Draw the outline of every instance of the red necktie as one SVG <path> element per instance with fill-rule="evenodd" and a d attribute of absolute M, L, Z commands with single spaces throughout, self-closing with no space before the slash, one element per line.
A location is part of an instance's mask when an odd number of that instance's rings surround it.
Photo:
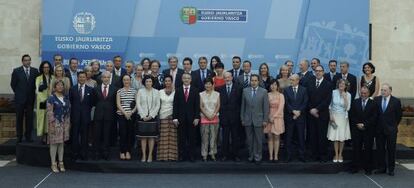
<path fill-rule="evenodd" d="M 185 94 L 185 100 L 187 103 L 189 95 L 188 88 L 187 86 L 185 89 L 184 96 Z"/>
<path fill-rule="evenodd" d="M 104 86 L 103 95 L 104 99 L 106 99 L 107 95 L 107 86 L 106 85 Z"/>

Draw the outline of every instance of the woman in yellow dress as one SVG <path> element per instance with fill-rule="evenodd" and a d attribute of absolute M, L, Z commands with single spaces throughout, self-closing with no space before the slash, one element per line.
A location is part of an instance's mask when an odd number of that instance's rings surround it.
<path fill-rule="evenodd" d="M 51 93 L 50 86 L 51 81 L 53 77 L 53 69 L 49 61 L 44 61 L 40 64 L 39 71 L 40 75 L 37 77 L 35 82 L 36 88 L 36 116 L 37 136 L 42 136 L 42 141 L 44 144 L 46 143 L 47 133 L 46 107 L 46 102 Z"/>

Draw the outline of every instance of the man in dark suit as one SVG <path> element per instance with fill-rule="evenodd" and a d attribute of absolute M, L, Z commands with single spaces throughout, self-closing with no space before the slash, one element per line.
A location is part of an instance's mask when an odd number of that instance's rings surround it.
<path fill-rule="evenodd" d="M 369 98 L 370 93 L 369 90 L 366 86 L 362 86 L 360 90 L 360 98 L 354 100 L 351 106 L 350 115 L 350 123 L 352 138 L 353 156 L 351 173 L 357 173 L 362 167 L 365 171 L 366 175 L 370 175 L 372 171 L 373 166 L 372 161 L 373 163 L 372 149 L 373 145 L 376 121 L 377 121 L 377 106 L 374 101 Z"/>
<path fill-rule="evenodd" d="M 37 69 L 30 66 L 31 62 L 31 57 L 26 54 L 21 57 L 22 65 L 20 67 L 13 69 L 10 85 L 15 95 L 14 100 L 16 112 L 16 132 L 17 138 L 18 143 L 22 142 L 23 132 L 23 119 L 26 119 L 25 126 L 25 138 L 27 142 L 32 142 L 33 121 L 33 113 L 35 97 L 35 88 L 36 90 L 35 81 L 39 73 Z"/>
<path fill-rule="evenodd" d="M 311 71 L 308 71 L 309 67 L 309 61 L 305 59 L 303 59 L 299 64 L 299 66 L 300 72 L 296 73 L 299 75 L 300 80 L 299 84 L 304 87 L 307 88 L 310 81 L 314 79 L 315 77 L 312 73 Z"/>
<path fill-rule="evenodd" d="M 316 75 L 315 79 L 310 80 L 309 84 L 307 89 L 309 97 L 308 106 L 309 111 L 308 122 L 308 133 L 310 133 L 310 138 L 313 158 L 322 162 L 327 162 L 327 150 L 328 145 L 327 134 L 328 124 L 330 119 L 329 112 L 329 106 L 331 101 L 332 95 L 332 88 L 331 83 L 323 78 L 324 70 L 322 66 L 317 66 L 315 69 Z"/>
<path fill-rule="evenodd" d="M 307 108 L 308 99 L 308 95 L 305 87 L 299 85 L 299 77 L 296 73 L 289 78 L 292 84 L 289 88 L 284 89 L 285 105 L 285 112 L 286 138 L 287 158 L 287 163 L 292 159 L 293 151 L 293 136 L 296 135 L 297 139 L 299 154 L 299 160 L 305 163 L 305 131 Z"/>
<path fill-rule="evenodd" d="M 328 64 L 329 68 L 329 72 L 325 73 L 324 75 L 324 79 L 330 81 L 333 87 L 334 86 L 335 88 L 336 84 L 335 82 L 334 84 L 334 80 L 335 76 L 340 77 L 341 75 L 340 73 L 336 72 L 337 62 L 336 60 L 330 60 Z"/>
<path fill-rule="evenodd" d="M 340 63 L 340 68 L 341 72 L 340 75 L 335 76 L 332 82 L 336 84 L 339 79 L 344 79 L 348 81 L 349 83 L 349 89 L 348 91 L 351 95 L 351 100 L 353 101 L 355 98 L 357 90 L 357 78 L 353 74 L 349 73 L 349 63 L 345 61 L 344 61 Z"/>
<path fill-rule="evenodd" d="M 228 72 L 224 72 L 224 78 L 226 81 L 226 85 L 219 90 L 220 94 L 220 125 L 223 131 L 222 150 L 223 157 L 222 160 L 225 161 L 230 158 L 234 158 L 235 161 L 241 161 L 238 155 L 240 144 L 239 134 L 241 126 L 240 123 L 240 114 L 241 92 L 240 88 L 233 80 L 232 73 Z"/>
<path fill-rule="evenodd" d="M 182 80 L 182 76 L 185 70 L 178 68 L 178 58 L 174 56 L 172 56 L 168 58 L 168 63 L 170 67 L 171 68 L 163 70 L 163 75 L 171 75 L 173 78 L 173 85 L 176 87 L 174 88 L 178 88 L 183 85 Z"/>
<path fill-rule="evenodd" d="M 200 57 L 198 61 L 199 67 L 199 69 L 191 73 L 193 79 L 192 81 L 193 85 L 199 89 L 199 92 L 203 92 L 205 89 L 204 84 L 204 80 L 209 77 L 212 77 L 212 71 L 208 69 L 207 68 L 207 63 L 208 61 L 206 57 Z"/>
<path fill-rule="evenodd" d="M 71 102 L 71 125 L 72 133 L 71 138 L 73 157 L 76 161 L 77 157 L 79 157 L 83 160 L 87 160 L 88 144 L 88 133 L 89 125 L 91 121 L 91 109 L 94 103 L 93 93 L 93 89 L 85 84 L 86 78 L 86 73 L 82 71 L 78 73 L 78 83 L 69 90 L 69 98 Z"/>
<path fill-rule="evenodd" d="M 113 58 L 113 63 L 114 67 L 113 74 L 117 75 L 117 76 L 122 78 L 123 76 L 123 75 L 127 74 L 127 72 L 125 68 L 122 68 L 122 60 L 121 56 L 118 55 Z"/>
<path fill-rule="evenodd" d="M 64 74 L 67 74 L 69 71 L 69 69 L 65 68 L 63 64 L 64 59 L 62 55 L 60 54 L 55 54 L 53 58 L 54 63 L 53 66 L 56 67 L 58 65 L 60 65 L 64 67 Z"/>
<path fill-rule="evenodd" d="M 242 88 L 243 89 L 249 87 L 250 87 L 250 82 L 252 74 L 251 70 L 252 64 L 249 60 L 245 60 L 243 63 L 243 74 L 238 76 L 237 78 L 238 86 Z M 264 88 L 264 84 L 261 79 L 261 77 L 259 77 L 259 86 Z"/>
<path fill-rule="evenodd" d="M 110 133 L 114 119 L 114 115 L 116 110 L 116 96 L 117 92 L 116 87 L 109 84 L 111 73 L 106 71 L 101 74 L 102 83 L 96 87 L 94 91 L 95 103 L 94 122 L 95 122 L 93 143 L 94 147 L 94 154 L 93 158 L 96 159 L 100 156 L 106 160 L 109 160 L 109 155 L 110 137 Z"/>
<path fill-rule="evenodd" d="M 174 124 L 178 125 L 178 143 L 179 159 L 182 160 L 188 159 L 193 162 L 195 161 L 196 131 L 196 126 L 198 125 L 200 118 L 200 103 L 199 92 L 197 88 L 191 86 L 191 75 L 187 73 L 183 73 L 182 79 L 183 85 L 177 88 L 175 91 L 173 107 L 173 120 Z"/>
<path fill-rule="evenodd" d="M 234 81 L 236 81 L 238 77 L 238 76 L 243 75 L 244 71 L 240 68 L 241 66 L 241 58 L 239 56 L 235 56 L 232 58 L 232 62 L 233 70 L 232 68 L 229 72 L 232 74 L 233 80 Z"/>
<path fill-rule="evenodd" d="M 69 78 L 70 82 L 70 87 L 74 86 L 75 84 L 76 86 L 77 81 L 78 63 L 78 59 L 74 58 L 71 58 L 69 61 L 69 68 L 68 72 L 65 72 L 65 76 Z"/>
<path fill-rule="evenodd" d="M 263 127 L 268 123 L 269 115 L 269 103 L 267 90 L 259 86 L 259 75 L 252 75 L 250 81 L 251 85 L 243 90 L 240 115 L 242 124 L 245 129 L 249 154 L 248 160 L 257 164 L 260 164 L 262 159 L 262 144 L 264 134 L 263 131 Z"/>
<path fill-rule="evenodd" d="M 375 173 L 386 173 L 387 168 L 389 176 L 394 176 L 395 162 L 396 143 L 398 128 L 400 122 L 402 117 L 402 108 L 401 103 L 399 99 L 391 95 L 392 91 L 392 87 L 388 84 L 382 84 L 381 91 L 382 96 L 375 97 L 374 100 L 377 105 L 379 114 L 378 113 L 378 118 L 376 130 L 376 141 L 377 155 L 378 168 Z"/>

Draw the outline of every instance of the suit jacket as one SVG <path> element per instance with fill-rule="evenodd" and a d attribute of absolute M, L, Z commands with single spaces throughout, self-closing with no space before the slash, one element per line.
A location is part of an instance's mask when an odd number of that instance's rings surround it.
<path fill-rule="evenodd" d="M 289 88 L 284 89 L 285 103 L 285 118 L 287 122 L 289 122 L 293 121 L 293 110 L 297 110 L 301 111 L 301 115 L 295 120 L 304 122 L 306 118 L 307 107 L 308 103 L 308 96 L 306 88 L 302 86 L 298 85 L 298 87 L 296 97 L 295 96 L 292 86 L 287 87 Z"/>
<path fill-rule="evenodd" d="M 121 67 L 121 76 L 119 77 L 122 77 L 127 74 L 126 69 Z M 115 72 L 115 66 L 112 73 L 115 75 L 116 75 Z"/>
<path fill-rule="evenodd" d="M 358 129 L 356 124 L 360 123 L 364 124 L 365 131 L 371 131 L 375 130 L 375 126 L 377 123 L 377 117 L 378 111 L 377 113 L 378 108 L 375 102 L 372 100 L 368 98 L 364 109 L 362 107 L 362 100 L 363 99 L 360 98 L 356 99 L 352 102 L 351 109 L 349 114 L 350 122 L 351 129 L 354 131 L 360 129 Z"/>
<path fill-rule="evenodd" d="M 353 74 L 348 73 L 347 77 L 347 81 L 348 81 L 350 85 L 348 89 L 348 91 L 351 95 L 351 100 L 354 100 L 356 95 L 357 89 L 357 80 L 356 76 L 352 75 Z M 339 75 L 336 75 L 334 78 L 333 83 L 335 84 L 334 87 L 335 89 L 337 81 L 342 78 L 342 74 L 339 73 Z"/>
<path fill-rule="evenodd" d="M 179 68 L 177 68 L 177 72 L 175 80 L 175 88 L 178 88 L 183 85 L 182 78 L 183 73 L 184 75 L 184 70 Z M 170 75 L 170 69 L 166 69 L 162 71 L 163 75 Z"/>
<path fill-rule="evenodd" d="M 175 91 L 173 106 L 173 119 L 178 119 L 180 123 L 182 123 L 187 119 L 191 120 L 192 121 L 195 119 L 200 119 L 200 101 L 199 92 L 197 88 L 195 87 L 190 87 L 189 96 L 188 95 L 188 100 L 187 102 L 185 101 L 184 88 L 183 86 L 179 86 Z"/>
<path fill-rule="evenodd" d="M 116 98 L 117 90 L 115 86 L 111 85 L 107 88 L 107 96 L 108 97 L 104 98 L 102 90 L 102 84 L 99 84 L 93 91 L 95 100 L 95 106 L 96 106 L 94 114 L 94 119 L 95 121 L 100 120 L 109 120 L 109 121 L 114 119 L 114 115 L 116 110 Z"/>
<path fill-rule="evenodd" d="M 330 72 L 328 72 L 324 74 L 324 79 L 328 80 L 329 81 L 333 84 L 334 88 L 336 85 L 336 83 L 334 83 L 335 76 L 338 77 L 342 76 L 341 75 L 340 73 L 336 72 L 333 78 L 331 80 Z"/>
<path fill-rule="evenodd" d="M 398 131 L 398 126 L 401 120 L 402 116 L 402 108 L 401 103 L 399 99 L 391 95 L 386 109 L 384 113 L 382 110 L 382 100 L 383 100 L 382 96 L 378 96 L 374 98 L 374 100 L 378 109 L 378 115 L 377 132 L 381 132 L 387 135 L 394 134 L 396 135 Z"/>
<path fill-rule="evenodd" d="M 331 83 L 327 80 L 323 79 L 318 88 L 316 86 L 316 77 L 315 79 L 309 80 L 308 88 L 307 88 L 309 100 L 308 103 L 308 110 L 315 108 L 319 111 L 319 118 L 322 119 L 329 119 L 329 106 L 331 102 L 332 96 L 332 88 Z"/>
<path fill-rule="evenodd" d="M 233 81 L 236 81 L 238 76 L 245 74 L 244 73 L 244 72 L 240 67 L 239 74 L 235 77 L 233 76 Z M 234 69 L 232 69 L 227 72 L 229 72 L 233 75 L 234 73 Z"/>
<path fill-rule="evenodd" d="M 263 126 L 263 122 L 268 122 L 269 116 L 269 104 L 268 93 L 266 89 L 259 87 L 257 88 L 255 97 L 252 97 L 252 87 L 248 87 L 243 90 L 241 108 L 241 112 L 240 114 L 243 127 L 244 126 L 249 126 L 254 125 L 252 126 L 259 127 Z"/>
<path fill-rule="evenodd" d="M 220 112 L 219 110 L 220 116 L 219 115 L 221 123 L 222 122 L 228 120 L 229 120 L 234 123 L 239 122 L 240 118 L 240 107 L 241 101 L 242 91 L 238 85 L 237 85 L 234 81 L 231 90 L 230 95 L 227 94 L 227 85 L 226 85 L 219 89 L 220 97 Z"/>
<path fill-rule="evenodd" d="M 73 83 L 72 76 L 71 77 L 71 73 L 68 69 L 68 72 L 65 72 L 65 77 L 68 77 L 70 82 L 70 87 L 71 87 L 77 84 L 78 83 Z"/>
<path fill-rule="evenodd" d="M 203 81 L 201 77 L 201 70 L 199 69 L 195 71 L 193 71 L 191 72 L 192 78 L 192 86 L 194 86 L 198 88 L 199 90 L 199 92 L 203 92 L 205 89 Z M 205 78 L 212 77 L 212 71 L 208 69 L 205 70 L 206 73 Z"/>
<path fill-rule="evenodd" d="M 12 73 L 10 85 L 15 95 L 14 98 L 15 104 L 26 104 L 26 102 L 33 105 L 35 100 L 35 92 L 36 88 L 35 83 L 36 78 L 39 74 L 38 70 L 36 68 L 30 67 L 29 74 L 29 79 L 27 79 L 25 71 L 22 65 L 19 67 L 14 69 Z"/>
<path fill-rule="evenodd" d="M 239 86 L 239 87 L 244 89 L 244 85 L 245 77 L 244 73 L 240 75 L 237 78 L 237 83 Z M 265 86 L 260 76 L 259 77 L 259 86 L 263 88 L 265 88 Z M 250 74 L 250 78 L 251 76 L 253 74 Z M 248 87 L 250 87 L 250 85 L 249 83 Z M 250 84 L 250 80 L 249 82 Z"/>
<path fill-rule="evenodd" d="M 69 91 L 69 98 L 71 102 L 71 119 L 72 125 L 73 125 L 77 123 L 82 119 L 86 121 L 86 122 L 90 122 L 91 120 L 91 109 L 94 103 L 94 95 L 93 88 L 89 87 L 90 86 L 85 85 L 83 102 L 82 100 L 81 102 L 81 97 L 79 94 L 78 89 L 79 87 L 77 83 L 76 85 L 72 87 Z M 82 125 L 77 125 L 80 126 Z"/>
<path fill-rule="evenodd" d="M 309 84 L 311 83 L 308 83 L 315 79 L 315 77 L 312 72 L 313 71 L 307 71 L 305 75 L 304 76 L 301 72 L 297 73 L 299 75 L 300 79 L 300 80 L 299 84 L 304 87 L 307 88 L 308 88 Z"/>

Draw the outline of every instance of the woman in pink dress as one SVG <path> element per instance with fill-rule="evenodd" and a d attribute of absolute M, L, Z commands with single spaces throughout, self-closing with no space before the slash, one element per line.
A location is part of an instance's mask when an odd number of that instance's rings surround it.
<path fill-rule="evenodd" d="M 273 78 L 270 83 L 270 92 L 268 93 L 269 99 L 270 110 L 269 115 L 269 123 L 265 126 L 264 131 L 265 134 L 268 134 L 269 161 L 274 161 L 274 162 L 278 161 L 278 156 L 280 141 L 280 135 L 285 132 L 284 122 L 283 118 L 285 101 L 284 96 L 280 91 L 279 82 Z"/>

